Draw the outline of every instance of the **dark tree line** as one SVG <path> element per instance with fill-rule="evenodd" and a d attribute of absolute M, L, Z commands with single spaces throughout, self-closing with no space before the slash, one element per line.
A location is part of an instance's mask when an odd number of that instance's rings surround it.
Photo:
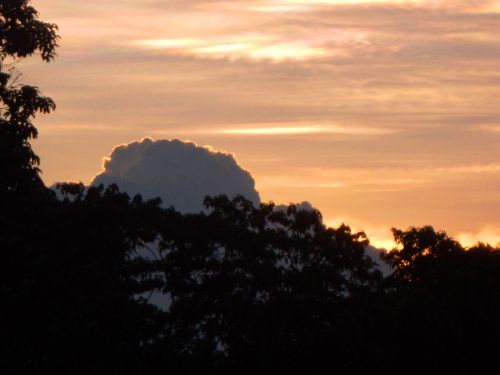
<path fill-rule="evenodd" d="M 0 1 L 0 304 L 0 374 L 78 373 L 149 374 L 230 372 L 249 373 L 271 370 L 298 370 L 312 373 L 397 372 L 421 373 L 498 370 L 500 295 L 500 249 L 481 244 L 467 250 L 443 232 L 427 227 L 393 231 L 399 247 L 383 256 L 394 271 L 385 278 L 364 251 L 369 242 L 364 233 L 354 233 L 345 225 L 335 229 L 324 226 L 319 211 L 300 209 L 292 204 L 283 210 L 269 203 L 256 207 L 244 198 L 211 197 L 206 199 L 207 213 L 182 215 L 171 208 L 162 208 L 160 201 L 128 196 L 116 186 L 86 188 L 80 184 L 59 185 L 59 199 L 40 179 L 39 160 L 29 142 L 38 135 L 32 122 L 35 114 L 49 112 L 56 107 L 52 99 L 41 96 L 37 88 L 17 83 L 11 62 L 38 53 L 45 62 L 54 58 L 58 40 L 57 26 L 41 22 L 28 0 L 4 0 Z M 165 309 L 151 302 L 151 295 L 164 299 Z"/>

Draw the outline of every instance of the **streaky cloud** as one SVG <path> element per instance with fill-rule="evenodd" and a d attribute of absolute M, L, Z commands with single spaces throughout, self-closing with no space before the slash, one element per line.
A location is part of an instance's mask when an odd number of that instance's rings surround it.
<path fill-rule="evenodd" d="M 325 125 L 299 125 L 290 126 L 275 124 L 263 124 L 256 126 L 241 126 L 232 128 L 216 129 L 207 132 L 224 135 L 251 135 L 255 136 L 290 135 L 323 134 L 337 134 L 342 135 L 365 136 L 391 134 L 399 131 L 395 129 L 377 127 L 355 126 Z"/>

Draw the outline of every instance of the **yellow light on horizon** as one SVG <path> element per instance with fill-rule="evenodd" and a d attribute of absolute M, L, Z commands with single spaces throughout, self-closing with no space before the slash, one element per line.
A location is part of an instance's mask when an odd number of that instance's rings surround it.
<path fill-rule="evenodd" d="M 242 36 L 233 41 L 225 41 L 194 39 L 147 39 L 135 41 L 133 44 L 140 47 L 149 49 L 170 51 L 187 55 L 198 55 L 218 58 L 222 57 L 237 58 L 245 58 L 253 60 L 270 60 L 274 61 L 289 60 L 302 60 L 327 56 L 332 54 L 332 52 L 323 48 L 308 45 L 307 43 L 285 42 L 276 41 L 260 36 L 246 37 L 248 36 Z"/>
<path fill-rule="evenodd" d="M 284 60 L 306 60 L 304 59 L 323 57 L 333 53 L 323 48 L 321 48 L 296 44 L 277 44 L 275 45 L 262 46 L 251 49 L 248 52 L 249 57 L 253 59 L 260 60 L 268 59 L 277 61 Z"/>
<path fill-rule="evenodd" d="M 332 134 L 360 136 L 379 135 L 395 133 L 395 129 L 369 127 L 330 125 L 308 125 L 286 126 L 276 126 L 268 126 L 248 127 L 236 128 L 218 129 L 207 131 L 210 133 L 232 135 L 253 135 L 257 136 L 262 135 L 290 135 L 321 134 Z"/>

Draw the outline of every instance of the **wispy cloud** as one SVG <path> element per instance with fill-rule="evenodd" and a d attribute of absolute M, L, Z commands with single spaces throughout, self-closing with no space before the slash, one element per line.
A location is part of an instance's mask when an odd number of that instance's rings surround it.
<path fill-rule="evenodd" d="M 257 181 L 258 187 L 262 188 L 271 187 L 280 187 L 285 186 L 289 189 L 338 189 L 346 186 L 345 182 L 337 181 L 333 179 L 326 181 L 323 179 L 296 177 L 288 175 L 283 175 L 277 174 L 270 176 L 263 176 Z"/>
<path fill-rule="evenodd" d="M 158 52 L 163 52 L 169 54 L 210 58 L 247 59 L 254 61 L 265 60 L 278 62 L 283 61 L 301 61 L 327 58 L 337 56 L 345 57 L 347 50 L 346 45 L 360 45 L 364 44 L 361 32 L 355 32 L 341 31 L 342 37 L 335 35 L 321 37 L 315 36 L 302 36 L 298 35 L 294 38 L 287 35 L 269 33 L 271 34 L 246 33 L 223 37 L 219 35 L 211 38 L 199 39 L 174 39 L 164 38 L 137 40 L 132 42 L 132 45 Z"/>
<path fill-rule="evenodd" d="M 479 126 L 479 130 L 480 129 L 487 132 L 494 133 L 500 133 L 500 124 L 496 125 L 483 125 Z"/>
<path fill-rule="evenodd" d="M 317 125 L 297 124 L 293 125 L 277 124 L 260 124 L 260 126 L 239 125 L 238 127 L 219 129 L 208 130 L 207 132 L 209 133 L 225 135 L 238 135 L 263 136 L 296 135 L 319 134 L 333 134 L 357 136 L 368 136 L 390 134 L 397 133 L 397 129 L 371 127 L 353 126 L 329 125 Z"/>
<path fill-rule="evenodd" d="M 500 163 L 486 163 L 484 164 L 462 165 L 442 167 L 438 167 L 431 170 L 437 174 L 447 173 L 452 174 L 475 174 L 496 173 L 500 173 Z"/>
<path fill-rule="evenodd" d="M 73 124 L 50 124 L 43 127 L 43 132 L 52 133 L 73 132 L 71 133 L 82 132 L 116 132 L 133 131 L 137 131 L 137 128 L 129 126 L 112 125 L 98 124 L 80 124 L 77 123 Z"/>

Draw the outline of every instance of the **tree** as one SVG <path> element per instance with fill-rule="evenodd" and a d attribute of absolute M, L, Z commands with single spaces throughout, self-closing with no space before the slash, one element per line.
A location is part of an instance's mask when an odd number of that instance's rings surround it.
<path fill-rule="evenodd" d="M 47 113 L 56 108 L 52 99 L 40 95 L 37 87 L 17 83 L 18 76 L 13 68 L 9 69 L 16 60 L 30 56 L 35 53 L 40 53 L 42 60 L 51 61 L 55 56 L 55 52 L 59 38 L 56 25 L 42 22 L 38 18 L 38 12 L 31 6 L 29 0 L 3 0 L 0 4 L 0 155 L 0 196 L 7 199 L 3 202 L 11 201 L 14 196 L 20 196 L 26 199 L 35 193 L 39 194 L 46 191 L 39 175 L 39 158 L 32 149 L 30 141 L 38 136 L 38 132 L 32 121 L 37 112 Z"/>
<path fill-rule="evenodd" d="M 373 291 L 381 276 L 363 250 L 368 242 L 364 233 L 352 233 L 346 225 L 336 229 L 326 228 L 317 210 L 301 210 L 293 205 L 279 210 L 272 204 L 263 204 L 258 208 L 241 196 L 232 200 L 222 197 L 207 198 L 206 204 L 210 211 L 208 215 L 188 215 L 181 219 L 182 225 L 168 226 L 162 232 L 161 252 L 166 282 L 164 289 L 172 303 L 166 316 L 164 343 L 168 350 L 190 360 L 172 362 L 186 372 L 189 363 L 196 368 L 212 368 L 217 364 L 221 366 L 235 366 L 232 370 L 247 371 L 286 368 L 306 368 L 307 363 L 319 367 L 330 360 L 327 351 L 343 348 L 349 337 L 339 318 L 345 314 L 343 307 L 346 301 Z M 344 363 L 345 358 L 337 355 L 337 363 Z"/>
<path fill-rule="evenodd" d="M 498 319 L 500 315 L 500 280 L 497 275 L 500 270 L 500 249 L 480 244 L 467 249 L 444 232 L 435 230 L 429 226 L 419 228 L 412 227 L 405 231 L 393 229 L 394 239 L 399 246 L 388 253 L 385 258 L 394 268 L 393 274 L 387 278 L 387 289 L 380 299 L 385 305 L 380 315 L 380 324 L 387 328 L 383 345 L 391 359 L 389 362 L 394 370 L 409 367 L 417 372 L 476 372 L 486 369 L 498 368 L 497 352 L 499 347 L 497 338 L 500 334 Z"/>
<path fill-rule="evenodd" d="M 0 281 L 0 298 L 2 305 L 2 319 L 0 323 L 0 335 L 4 341 L 0 365 L 0 373 L 37 373 L 66 371 L 90 373 L 98 371 L 136 373 L 141 347 L 145 347 L 159 329 L 153 329 L 157 309 L 140 296 L 159 286 L 159 280 L 150 261 L 136 255 L 137 249 L 156 238 L 155 225 L 163 214 L 157 200 L 145 202 L 139 197 L 131 199 L 115 187 L 86 189 L 81 185 L 65 185 L 60 188 L 65 199 L 57 200 L 52 191 L 45 187 L 40 177 L 39 160 L 30 143 L 38 133 L 33 121 L 37 113 L 47 113 L 55 109 L 55 101 L 41 95 L 37 87 L 19 83 L 20 74 L 15 69 L 16 61 L 39 53 L 42 60 L 48 62 L 55 58 L 58 38 L 56 25 L 40 21 L 37 13 L 28 0 L 1 0 L 0 5 Z"/>
<path fill-rule="evenodd" d="M 159 309 L 148 302 L 147 295 L 164 284 L 154 260 L 140 256 L 138 250 L 157 240 L 159 223 L 169 220 L 169 211 L 159 208 L 159 200 L 143 201 L 138 195 L 131 200 L 128 195 L 119 191 L 116 186 L 87 188 L 80 184 L 66 184 L 60 187 L 64 198 L 60 200 L 52 199 L 30 211 L 29 222 L 18 221 L 10 226 L 11 232 L 2 231 L 0 247 L 3 253 L 0 274 L 0 296 L 3 308 L 0 335 L 9 340 L 0 359 L 0 373 L 38 373 L 55 372 L 90 373 L 103 372 L 130 374 L 139 373 L 144 352 L 161 331 L 161 315 Z"/>
<path fill-rule="evenodd" d="M 417 283 L 439 283 L 441 280 L 436 276 L 442 276 L 444 272 L 450 271 L 447 263 L 464 254 L 465 250 L 458 242 L 451 238 L 443 231 L 436 232 L 431 226 L 426 226 L 421 228 L 412 227 L 405 231 L 393 228 L 392 230 L 395 241 L 401 248 L 397 248 L 384 255 L 383 259 L 391 265 L 394 270 L 390 278 L 399 285 Z"/>

